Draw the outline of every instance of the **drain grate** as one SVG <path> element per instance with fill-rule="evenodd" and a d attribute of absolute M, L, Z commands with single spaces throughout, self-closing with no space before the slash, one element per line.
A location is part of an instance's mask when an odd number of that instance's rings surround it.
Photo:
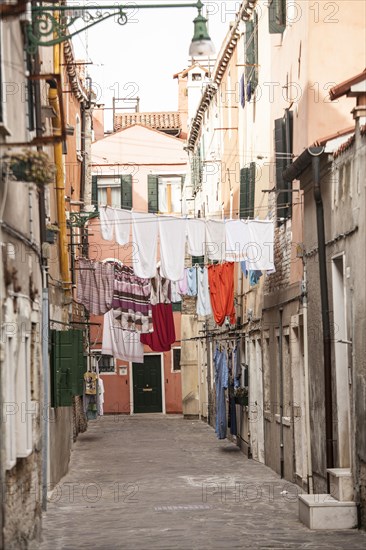
<path fill-rule="evenodd" d="M 197 504 L 199 505 L 182 505 L 162 506 L 158 506 L 154 507 L 154 510 L 160 512 L 182 511 L 206 510 L 211 509 L 211 506 L 202 504 Z"/>

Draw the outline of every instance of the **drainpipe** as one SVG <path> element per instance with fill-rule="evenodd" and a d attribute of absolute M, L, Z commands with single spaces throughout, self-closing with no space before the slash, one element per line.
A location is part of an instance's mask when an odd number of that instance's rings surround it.
<path fill-rule="evenodd" d="M 304 367 L 305 402 L 305 422 L 307 446 L 307 485 L 309 494 L 313 494 L 312 458 L 311 449 L 311 438 L 310 415 L 310 399 L 309 376 L 308 344 L 308 312 L 307 289 L 307 269 L 305 257 L 304 256 L 303 267 L 302 299 L 303 313 L 303 323 Z"/>
<path fill-rule="evenodd" d="M 54 158 L 56 166 L 56 192 L 57 214 L 60 229 L 59 236 L 59 245 L 60 265 L 61 277 L 66 289 L 69 289 L 70 277 L 68 255 L 68 246 L 67 235 L 66 214 L 65 195 L 64 170 L 62 154 L 62 143 L 58 142 L 54 144 Z M 60 108 L 58 98 L 56 81 L 48 80 L 49 88 L 49 103 L 57 115 L 52 119 L 52 123 L 55 135 L 61 134 L 61 125 Z M 54 45 L 54 72 L 60 75 L 60 44 Z"/>
<path fill-rule="evenodd" d="M 324 383 L 325 405 L 326 452 L 326 468 L 334 468 L 333 443 L 332 390 L 331 355 L 331 337 L 329 313 L 328 287 L 326 265 L 325 231 L 324 222 L 324 212 L 320 184 L 320 157 L 324 151 L 324 147 L 313 147 L 308 149 L 309 154 L 313 157 L 312 161 L 314 188 L 314 197 L 316 205 L 317 230 L 320 284 L 322 320 L 323 338 Z M 330 484 L 329 475 L 327 475 L 327 491 L 330 492 Z"/>
<path fill-rule="evenodd" d="M 281 479 L 284 478 L 284 452 L 283 417 L 283 355 L 283 307 L 279 307 L 279 372 L 280 396 L 280 473 Z"/>

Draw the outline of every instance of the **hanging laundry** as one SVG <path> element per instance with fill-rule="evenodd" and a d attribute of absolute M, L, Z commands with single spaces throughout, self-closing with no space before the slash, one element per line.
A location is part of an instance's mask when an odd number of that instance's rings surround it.
<path fill-rule="evenodd" d="M 119 316 L 117 311 L 112 310 L 104 315 L 103 328 L 102 350 L 102 354 L 111 355 L 115 358 L 130 362 L 143 363 L 143 359 L 144 351 L 143 346 L 140 341 L 140 333 L 123 330 L 121 323 L 115 315 Z"/>
<path fill-rule="evenodd" d="M 197 315 L 203 316 L 207 316 L 212 315 L 212 310 L 211 305 L 210 294 L 208 284 L 208 275 L 207 268 L 203 267 L 199 267 L 197 270 L 197 297 L 197 305 L 196 309 Z"/>
<path fill-rule="evenodd" d="M 216 323 L 221 326 L 224 322 L 227 315 L 230 319 L 230 323 L 235 325 L 236 319 L 234 300 L 234 263 L 223 263 L 225 264 L 209 265 L 208 268 L 208 275 L 211 303 L 214 318 Z"/>
<path fill-rule="evenodd" d="M 245 260 L 247 256 L 247 249 L 250 242 L 249 223 L 242 220 L 229 220 L 225 222 L 226 248 L 226 261 L 238 261 Z"/>
<path fill-rule="evenodd" d="M 166 278 L 172 281 L 177 281 L 183 278 L 185 255 L 186 229 L 186 220 L 187 219 L 169 216 L 160 216 L 159 221 L 160 251 L 161 261 L 161 275 Z"/>
<path fill-rule="evenodd" d="M 146 278 L 141 278 L 136 276 L 132 268 L 124 265 L 115 264 L 115 268 L 114 289 L 112 306 L 115 311 L 115 316 L 120 322 L 123 329 L 133 331 L 146 333 L 152 331 L 152 313 L 150 300 L 151 290 L 151 280 Z"/>
<path fill-rule="evenodd" d="M 99 213 L 100 219 L 100 227 L 101 235 L 103 239 L 109 241 L 113 240 L 114 236 L 114 209 L 107 206 L 105 207 L 100 207 Z"/>
<path fill-rule="evenodd" d="M 151 279 L 151 290 L 150 301 L 152 305 L 156 305 L 158 303 L 171 303 L 171 281 L 161 276 L 160 269 L 161 268 L 157 268 L 157 273 L 155 277 Z"/>
<path fill-rule="evenodd" d="M 133 266 L 135 274 L 142 278 L 153 278 L 156 274 L 156 258 L 157 250 L 158 228 L 158 219 L 156 215 L 147 213 L 141 213 L 131 212 L 132 222 L 132 236 L 136 251 L 133 258 Z"/>
<path fill-rule="evenodd" d="M 152 306 L 153 333 L 145 334 L 141 334 L 140 339 L 141 343 L 149 346 L 153 351 L 162 352 L 170 351 L 172 345 L 176 339 L 172 307 L 172 303 L 159 303 Z"/>
<path fill-rule="evenodd" d="M 120 245 L 124 245 L 129 243 L 130 237 L 131 221 L 132 217 L 131 215 L 131 211 L 114 208 L 114 218 L 115 236 L 116 242 Z"/>
<path fill-rule="evenodd" d="M 98 407 L 98 415 L 103 417 L 104 413 L 104 383 L 102 378 L 98 377 L 98 397 L 97 401 Z"/>
<path fill-rule="evenodd" d="M 248 276 L 248 272 L 246 264 L 246 262 L 247 261 L 243 260 L 240 263 L 241 269 L 246 279 Z"/>
<path fill-rule="evenodd" d="M 187 295 L 188 291 L 187 271 L 187 269 L 185 269 L 183 274 L 183 278 L 182 279 L 178 281 L 178 285 L 179 291 L 181 295 Z"/>
<path fill-rule="evenodd" d="M 186 268 L 187 282 L 187 295 L 192 297 L 197 296 L 197 271 L 196 267 Z"/>
<path fill-rule="evenodd" d="M 239 89 L 240 95 L 240 104 L 243 109 L 245 106 L 245 88 L 244 73 L 241 77 L 240 82 L 240 91 Z"/>
<path fill-rule="evenodd" d="M 224 221 L 220 220 L 207 220 L 206 225 L 206 248 L 208 259 L 212 261 L 221 261 L 225 260 L 225 248 L 226 244 L 225 229 L 225 225 Z"/>
<path fill-rule="evenodd" d="M 178 281 L 175 281 L 171 282 L 171 302 L 174 303 L 179 303 L 182 301 L 182 297 L 179 290 L 179 283 Z"/>
<path fill-rule="evenodd" d="M 197 219 L 187 219 L 187 229 L 188 249 L 188 253 L 193 256 L 205 256 L 205 246 L 206 226 L 205 219 Z"/>
<path fill-rule="evenodd" d="M 225 391 L 228 386 L 228 372 L 226 352 L 224 351 L 220 351 L 217 347 L 213 358 L 215 366 L 215 375 L 216 397 L 216 421 L 215 430 L 216 434 L 219 439 L 225 439 L 227 431 L 226 414 L 226 406 Z"/>
<path fill-rule="evenodd" d="M 258 282 L 262 275 L 262 271 L 258 270 L 250 270 L 249 273 L 249 282 L 250 286 L 255 286 Z"/>
<path fill-rule="evenodd" d="M 85 306 L 89 313 L 95 315 L 100 315 L 105 313 L 111 309 L 113 297 L 114 275 L 114 266 L 107 262 L 97 262 L 84 258 L 77 259 L 77 271 L 78 275 L 77 288 L 77 301 Z"/>
<path fill-rule="evenodd" d="M 274 226 L 273 222 L 265 220 L 252 220 L 249 224 L 250 245 L 247 250 L 248 257 L 247 258 L 247 265 L 248 269 L 257 270 L 273 270 L 274 268 L 273 258 L 274 236 Z"/>

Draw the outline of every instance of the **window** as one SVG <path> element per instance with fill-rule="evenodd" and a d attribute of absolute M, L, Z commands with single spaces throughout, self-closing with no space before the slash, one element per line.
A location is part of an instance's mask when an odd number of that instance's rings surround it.
<path fill-rule="evenodd" d="M 292 183 L 283 181 L 283 172 L 292 161 L 293 143 L 293 112 L 286 109 L 284 117 L 275 120 L 275 135 L 276 175 L 277 203 L 277 216 L 279 225 L 286 220 L 291 217 L 292 203 Z"/>
<path fill-rule="evenodd" d="M 245 72 L 246 81 L 247 87 L 250 82 L 251 88 L 251 92 L 255 92 L 254 91 L 258 83 L 258 17 L 256 12 L 254 12 L 253 19 L 246 22 L 245 25 L 245 65 L 246 63 Z"/>
<path fill-rule="evenodd" d="M 192 256 L 192 266 L 196 266 L 197 265 L 201 267 L 204 267 L 204 256 Z"/>
<path fill-rule="evenodd" d="M 160 212 L 165 213 L 181 213 L 182 205 L 181 199 L 182 195 L 182 188 L 183 180 L 182 176 L 178 176 L 174 175 L 170 176 L 148 175 L 148 211 L 152 213 Z"/>
<path fill-rule="evenodd" d="M 172 348 L 172 352 L 173 356 L 172 361 L 172 368 L 173 372 L 181 371 L 181 363 L 180 365 L 181 357 L 181 348 Z"/>
<path fill-rule="evenodd" d="M 240 170 L 240 218 L 254 217 L 255 193 L 256 165 L 253 161 L 249 166 L 250 167 L 245 167 Z"/>
<path fill-rule="evenodd" d="M 269 9 L 268 13 L 269 17 L 269 33 L 274 34 L 283 33 L 286 27 L 286 0 L 269 0 Z"/>
<path fill-rule="evenodd" d="M 108 373 L 115 373 L 115 366 L 114 357 L 109 355 L 99 355 L 101 356 L 97 357 L 99 373 L 101 374 Z"/>
<path fill-rule="evenodd" d="M 132 175 L 128 174 L 128 175 L 114 177 L 92 176 L 92 202 L 96 207 L 97 210 L 99 206 L 106 206 L 106 205 L 117 208 L 121 208 L 131 210 L 132 208 Z"/>
<path fill-rule="evenodd" d="M 201 81 L 202 79 L 202 74 L 200 73 L 192 73 L 192 81 Z"/>
<path fill-rule="evenodd" d="M 193 154 L 191 161 L 191 178 L 193 189 L 195 195 L 199 189 L 200 190 L 202 186 L 203 177 L 203 173 L 202 156 L 201 147 L 199 146 L 197 150 Z"/>

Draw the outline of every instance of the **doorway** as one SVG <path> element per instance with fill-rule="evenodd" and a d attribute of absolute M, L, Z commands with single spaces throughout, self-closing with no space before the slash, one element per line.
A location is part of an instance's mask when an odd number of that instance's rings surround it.
<path fill-rule="evenodd" d="M 161 367 L 161 355 L 144 355 L 144 363 L 132 363 L 133 383 L 134 413 L 155 413 L 162 412 L 162 390 Z"/>

